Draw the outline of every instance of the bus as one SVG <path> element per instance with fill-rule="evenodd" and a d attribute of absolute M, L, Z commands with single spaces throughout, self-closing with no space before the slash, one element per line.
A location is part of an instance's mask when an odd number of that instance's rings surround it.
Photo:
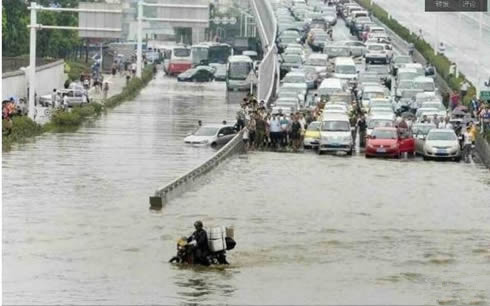
<path fill-rule="evenodd" d="M 191 47 L 192 59 L 192 63 L 193 67 L 195 67 L 205 63 L 209 63 L 209 58 L 208 60 L 209 52 L 209 46 L 205 44 L 197 44 L 199 45 L 194 45 Z"/>
<path fill-rule="evenodd" d="M 227 64 L 228 62 L 229 57 L 232 56 L 233 51 L 230 45 L 223 43 L 214 43 L 209 46 L 209 50 L 208 57 L 209 63 L 222 64 Z"/>
<path fill-rule="evenodd" d="M 239 55 L 237 56 L 231 56 L 228 61 L 226 81 L 227 90 L 250 90 L 250 83 L 246 80 L 253 68 L 253 61 L 247 56 Z"/>
<path fill-rule="evenodd" d="M 176 46 L 166 51 L 165 53 L 166 58 L 164 68 L 166 74 L 171 75 L 176 75 L 186 71 L 192 67 L 192 55 L 191 48 L 184 46 Z"/>

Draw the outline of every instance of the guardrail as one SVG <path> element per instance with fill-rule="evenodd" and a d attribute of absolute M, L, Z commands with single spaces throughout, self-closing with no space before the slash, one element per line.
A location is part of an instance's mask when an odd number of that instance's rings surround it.
<path fill-rule="evenodd" d="M 277 35 L 277 25 L 275 16 L 271 5 L 268 0 L 249 0 L 254 13 L 259 29 L 259 34 L 261 38 L 265 54 L 259 67 L 259 78 L 257 94 L 259 100 L 263 100 L 269 102 L 274 95 L 277 83 L 278 75 L 278 66 L 277 49 L 275 44 L 275 40 Z"/>
<path fill-rule="evenodd" d="M 184 188 L 189 188 L 192 183 L 201 176 L 205 174 L 217 166 L 227 158 L 243 150 L 243 136 L 241 131 L 230 141 L 208 159 L 200 165 L 184 174 L 155 191 L 155 194 L 149 198 L 151 209 L 160 209 L 173 198 L 177 195 L 179 195 L 185 192 Z"/>
<path fill-rule="evenodd" d="M 490 168 L 490 146 L 486 139 L 483 135 L 478 135 L 478 136 L 475 142 L 475 151 L 476 149 L 478 155 L 484 164 L 489 168 Z"/>

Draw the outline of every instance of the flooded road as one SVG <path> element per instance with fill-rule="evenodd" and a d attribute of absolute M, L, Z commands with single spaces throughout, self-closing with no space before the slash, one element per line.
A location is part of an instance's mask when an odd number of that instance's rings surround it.
<path fill-rule="evenodd" d="M 232 122 L 242 96 L 238 92 L 226 97 L 223 83 L 201 84 L 181 84 L 161 76 L 147 87 L 135 101 L 125 103 L 75 133 L 42 135 L 36 142 L 20 146 L 3 155 L 3 269 L 3 300 L 5 304 L 49 304 L 108 305 L 204 303 L 209 304 L 310 304 L 490 305 L 490 177 L 486 169 L 455 162 L 424 162 L 420 159 L 404 160 L 366 159 L 362 156 L 344 157 L 310 154 L 265 153 L 257 152 L 231 159 L 202 180 L 200 184 L 170 203 L 160 212 L 148 211 L 148 197 L 154 190 L 208 158 L 215 151 L 209 148 L 184 146 L 183 138 L 196 127 L 197 120 L 212 124 L 225 119 Z M 205 225 L 234 225 L 237 246 L 228 256 L 231 266 L 224 268 L 193 268 L 171 265 L 166 262 L 174 255 L 177 237 L 190 234 L 195 219 L 202 219 Z"/>

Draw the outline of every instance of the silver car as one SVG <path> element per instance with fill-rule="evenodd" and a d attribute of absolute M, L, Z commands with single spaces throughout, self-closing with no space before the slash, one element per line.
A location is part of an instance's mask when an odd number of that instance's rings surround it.
<path fill-rule="evenodd" d="M 455 134 L 454 130 L 450 129 L 431 129 L 427 135 L 423 149 L 423 156 L 424 160 L 435 159 L 452 159 L 456 161 L 461 161 L 461 150 L 457 135 Z"/>

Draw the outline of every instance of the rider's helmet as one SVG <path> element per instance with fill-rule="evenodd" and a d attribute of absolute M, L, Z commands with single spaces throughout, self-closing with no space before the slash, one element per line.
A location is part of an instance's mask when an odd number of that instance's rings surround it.
<path fill-rule="evenodd" d="M 194 228 L 195 226 L 196 230 L 204 228 L 203 227 L 203 225 L 202 221 L 199 220 L 194 223 Z"/>

